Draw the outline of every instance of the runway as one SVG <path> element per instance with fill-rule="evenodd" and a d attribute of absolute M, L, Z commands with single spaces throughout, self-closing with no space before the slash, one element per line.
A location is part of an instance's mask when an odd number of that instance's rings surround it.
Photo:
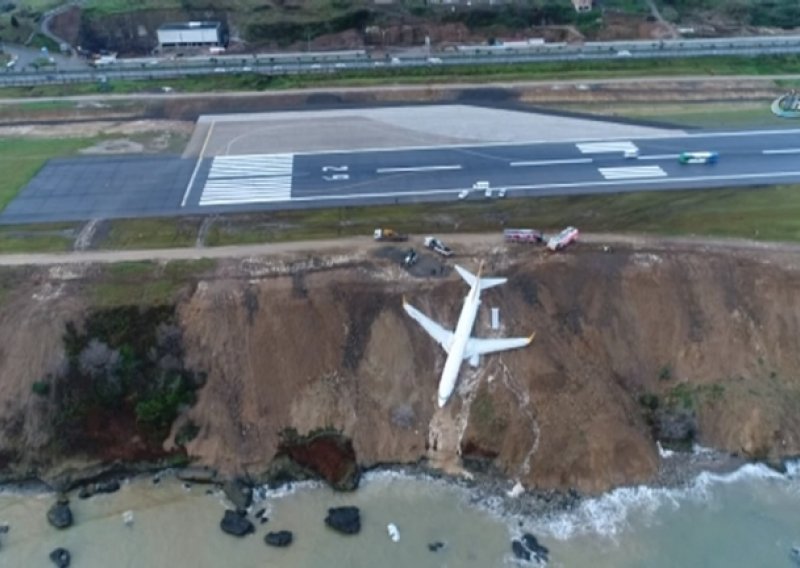
<path fill-rule="evenodd" d="M 800 129 L 684 134 L 672 137 L 634 138 L 548 143 L 508 143 L 332 152 L 264 154 L 206 157 L 195 160 L 183 158 L 80 158 L 50 161 L 0 216 L 0 222 L 12 223 L 148 216 L 187 215 L 230 212 L 457 200 L 461 191 L 470 190 L 467 200 L 485 199 L 485 191 L 471 189 L 481 181 L 494 190 L 504 189 L 507 198 L 534 196 L 571 195 L 800 183 Z M 719 163 L 685 165 L 678 162 L 678 154 L 687 151 L 718 151 Z M 624 152 L 637 149 L 639 158 L 625 159 Z"/>

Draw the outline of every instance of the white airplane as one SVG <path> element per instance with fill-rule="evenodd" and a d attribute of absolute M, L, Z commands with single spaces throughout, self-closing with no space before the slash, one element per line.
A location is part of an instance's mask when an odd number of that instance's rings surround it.
<path fill-rule="evenodd" d="M 478 367 L 480 355 L 523 347 L 531 343 L 535 334 L 525 338 L 496 338 L 482 339 L 470 337 L 481 301 L 480 291 L 506 283 L 507 278 L 481 278 L 482 263 L 476 276 L 456 264 L 455 268 L 461 276 L 470 286 L 470 290 L 465 299 L 461 313 L 454 331 L 446 329 L 409 304 L 404 300 L 404 310 L 424 328 L 427 333 L 441 345 L 448 355 L 441 377 L 438 390 L 438 407 L 444 407 L 455 388 L 462 360 L 468 359 L 471 366 Z"/>

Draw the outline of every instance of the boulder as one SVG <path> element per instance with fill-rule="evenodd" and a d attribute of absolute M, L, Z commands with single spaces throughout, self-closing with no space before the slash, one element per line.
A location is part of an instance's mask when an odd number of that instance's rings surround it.
<path fill-rule="evenodd" d="M 225 513 L 223 518 L 220 523 L 220 527 L 222 531 L 228 534 L 239 537 L 245 536 L 255 531 L 255 527 L 246 517 L 246 512 L 243 510 L 234 511 L 228 510 Z"/>
<path fill-rule="evenodd" d="M 237 479 L 224 482 L 223 488 L 223 492 L 231 503 L 238 509 L 247 509 L 252 502 L 252 489 L 242 481 Z"/>
<path fill-rule="evenodd" d="M 529 533 L 524 533 L 522 536 L 522 542 L 526 549 L 528 549 L 534 556 L 537 561 L 547 563 L 549 560 L 549 550 L 544 546 L 539 543 L 535 536 Z"/>
<path fill-rule="evenodd" d="M 49 523 L 56 528 L 61 529 L 67 528 L 73 524 L 73 516 L 69 506 L 69 501 L 65 498 L 61 498 L 47 511 L 47 518 Z"/>
<path fill-rule="evenodd" d="M 361 528 L 360 513 L 359 508 L 350 506 L 352 507 L 341 507 L 328 509 L 328 514 L 325 520 L 326 525 L 335 530 L 341 533 L 350 535 L 359 533 Z"/>
<path fill-rule="evenodd" d="M 284 530 L 283 531 L 271 532 L 267 533 L 264 539 L 265 543 L 268 545 L 276 547 L 285 547 L 290 545 L 293 540 L 293 532 Z"/>
<path fill-rule="evenodd" d="M 67 568 L 70 566 L 71 558 L 69 551 L 63 548 L 57 548 L 50 553 L 49 557 L 52 562 L 59 568 Z"/>
<path fill-rule="evenodd" d="M 531 553 L 524 546 L 519 540 L 513 540 L 511 544 L 512 546 L 512 551 L 514 555 L 517 559 L 526 561 L 530 561 L 531 557 Z"/>
<path fill-rule="evenodd" d="M 444 543 L 439 541 L 435 541 L 437 542 L 429 543 L 428 545 L 428 549 L 432 552 L 436 552 L 444 547 Z"/>

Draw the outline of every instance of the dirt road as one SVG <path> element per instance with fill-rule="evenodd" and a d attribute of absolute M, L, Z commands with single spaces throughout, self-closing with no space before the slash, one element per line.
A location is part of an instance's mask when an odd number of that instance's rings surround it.
<path fill-rule="evenodd" d="M 385 246 L 386 243 L 376 242 L 368 237 L 351 237 L 339 239 L 271 243 L 203 248 L 186 248 L 134 250 L 80 251 L 61 253 L 0 255 L 0 266 L 46 265 L 143 261 L 159 261 L 205 259 L 240 258 L 288 254 L 309 254 L 331 253 L 342 250 L 351 251 L 358 249 L 363 250 Z M 599 234 L 582 234 L 580 241 L 595 246 L 623 246 L 639 249 L 655 248 L 675 250 L 710 251 L 725 251 L 785 253 L 792 264 L 800 264 L 800 244 L 752 241 L 741 239 L 707 239 L 691 237 L 663 237 L 639 235 Z M 466 247 L 475 253 L 503 245 L 502 234 L 448 234 L 442 238 L 456 250 Z M 409 246 L 422 248 L 421 237 L 408 242 Z"/>

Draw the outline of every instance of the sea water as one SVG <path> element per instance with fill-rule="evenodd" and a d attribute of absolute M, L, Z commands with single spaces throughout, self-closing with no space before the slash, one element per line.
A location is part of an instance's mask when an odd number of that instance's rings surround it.
<path fill-rule="evenodd" d="M 8 534 L 0 534 L 0 567 L 50 567 L 49 552 L 60 545 L 70 550 L 74 566 L 82 568 L 131 567 L 289 567 L 293 568 L 420 567 L 482 568 L 515 566 L 509 542 L 523 530 L 531 530 L 551 552 L 550 566 L 557 567 L 792 567 L 791 547 L 800 544 L 800 484 L 794 464 L 785 476 L 759 465 L 749 465 L 726 475 L 702 474 L 683 489 L 625 488 L 580 503 L 573 510 L 544 517 L 507 517 L 490 499 L 471 506 L 476 494 L 442 481 L 394 473 L 369 474 L 358 492 L 339 495 L 317 484 L 296 484 L 289 489 L 259 492 L 253 510 L 266 508 L 267 523 L 255 521 L 256 534 L 239 539 L 222 533 L 218 527 L 226 506 L 222 493 L 201 485 L 186 486 L 167 475 L 157 486 L 148 479 L 129 480 L 118 493 L 71 501 L 76 525 L 61 532 L 49 526 L 44 517 L 55 496 L 9 488 L 0 492 L 0 521 L 10 524 Z M 362 514 L 362 532 L 356 536 L 342 536 L 325 527 L 323 520 L 329 506 L 358 505 Z M 293 530 L 296 540 L 286 550 L 265 546 L 262 535 L 277 530 Z M 401 539 L 394 543 L 386 530 L 389 523 L 397 525 Z M 446 545 L 434 553 L 427 546 L 438 541 Z"/>

